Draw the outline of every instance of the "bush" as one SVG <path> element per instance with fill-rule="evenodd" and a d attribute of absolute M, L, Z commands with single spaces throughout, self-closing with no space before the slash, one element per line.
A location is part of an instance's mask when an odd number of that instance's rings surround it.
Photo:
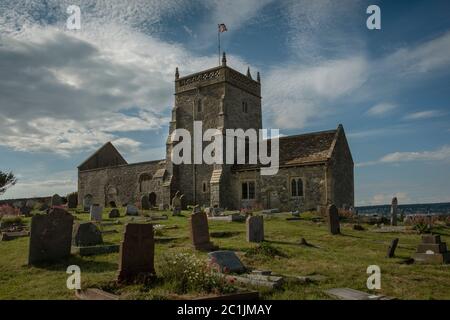
<path fill-rule="evenodd" d="M 179 294 L 184 294 L 190 292 L 219 293 L 230 293 L 236 290 L 232 284 L 226 280 L 225 276 L 217 272 L 213 266 L 191 254 L 187 253 L 178 253 L 174 255 L 167 255 L 163 256 L 160 273 L 165 282 L 169 283 L 174 291 Z"/>
<path fill-rule="evenodd" d="M 431 232 L 431 226 L 428 224 L 422 223 L 418 223 L 414 225 L 414 229 L 420 234 L 429 233 Z"/>

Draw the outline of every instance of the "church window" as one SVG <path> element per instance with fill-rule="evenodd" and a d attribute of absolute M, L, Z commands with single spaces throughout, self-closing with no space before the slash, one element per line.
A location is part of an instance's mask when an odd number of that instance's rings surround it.
<path fill-rule="evenodd" d="M 202 101 L 200 100 L 198 100 L 197 105 L 197 112 L 200 113 L 203 111 L 202 109 L 203 105 L 202 107 Z"/>
<path fill-rule="evenodd" d="M 291 181 L 291 196 L 294 197 L 299 197 L 304 195 L 303 192 L 303 182 L 301 178 L 292 178 Z"/>
<path fill-rule="evenodd" d="M 207 191 L 207 183 L 205 182 L 203 182 L 202 189 L 203 193 L 206 193 Z"/>
<path fill-rule="evenodd" d="M 244 113 L 248 113 L 248 103 L 245 101 L 243 101 L 242 104 L 242 110 Z"/>
<path fill-rule="evenodd" d="M 253 181 L 249 181 L 247 182 L 243 182 L 242 185 L 242 199 L 246 200 L 251 199 L 255 199 L 255 182 Z"/>

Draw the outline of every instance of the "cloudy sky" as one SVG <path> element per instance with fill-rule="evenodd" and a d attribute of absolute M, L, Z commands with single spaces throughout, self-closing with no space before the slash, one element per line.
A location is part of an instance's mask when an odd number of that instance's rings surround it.
<path fill-rule="evenodd" d="M 222 36 L 222 44 L 227 53 L 229 66 L 245 73 L 248 65 L 253 72 L 260 71 L 262 80 L 264 127 L 279 128 L 284 135 L 337 128 L 338 123 L 344 124 L 355 162 L 355 189 L 357 205 L 388 203 L 395 194 L 402 203 L 445 202 L 450 200 L 450 1 L 256 0 L 175 0 L 171 1 L 53 0 L 1 0 L 0 5 L 0 171 L 13 171 L 20 178 L 18 183 L 0 198 L 24 197 L 67 193 L 76 189 L 76 166 L 107 141 L 113 141 L 129 162 L 163 159 L 170 111 L 173 104 L 174 70 L 178 65 L 181 76 L 217 65 L 217 23 L 225 23 L 229 31 Z M 372 4 L 380 5 L 382 30 L 366 29 L 366 8 Z M 66 29 L 67 7 L 74 4 L 81 8 L 81 30 Z"/>

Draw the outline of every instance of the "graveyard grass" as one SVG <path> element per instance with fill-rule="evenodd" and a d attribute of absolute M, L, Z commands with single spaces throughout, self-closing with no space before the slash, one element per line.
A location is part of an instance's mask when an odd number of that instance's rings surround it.
<path fill-rule="evenodd" d="M 209 221 L 209 230 L 212 235 L 211 240 L 222 250 L 235 250 L 246 266 L 252 269 L 270 270 L 278 274 L 292 276 L 321 275 L 327 277 L 321 282 L 302 284 L 287 281 L 280 290 L 269 291 L 259 289 L 261 298 L 266 299 L 331 299 L 323 291 L 331 288 L 346 287 L 377 294 L 382 294 L 402 299 L 450 299 L 450 265 L 405 264 L 405 260 L 412 257 L 420 240 L 420 234 L 390 233 L 378 233 L 367 230 L 373 226 L 364 225 L 367 231 L 357 231 L 352 229 L 352 224 L 341 223 L 341 235 L 329 235 L 325 222 L 319 223 L 311 221 L 312 214 L 306 213 L 299 221 L 286 221 L 287 214 L 278 214 L 272 217 L 265 218 L 265 242 L 269 249 L 275 248 L 275 256 L 260 254 L 244 255 L 249 249 L 256 248 L 258 244 L 246 242 L 245 222 Z M 139 285 L 130 285 L 118 288 L 114 284 L 118 269 L 118 253 L 114 253 L 88 257 L 74 256 L 63 262 L 46 266 L 34 267 L 27 266 L 28 246 L 29 238 L 20 238 L 9 241 L 0 242 L 0 299 L 75 299 L 74 292 L 66 288 L 67 277 L 66 268 L 70 265 L 79 265 L 81 269 L 82 287 L 99 287 L 111 290 L 129 299 L 167 299 L 173 297 L 170 287 L 161 280 L 147 286 Z M 183 252 L 190 252 L 203 259 L 207 259 L 207 253 L 192 251 L 189 238 L 188 212 L 183 210 L 183 217 L 172 217 L 168 211 L 169 219 L 156 221 L 154 223 L 178 228 L 165 229 L 156 233 L 156 237 L 171 237 L 165 241 L 157 241 L 155 247 L 155 271 L 161 270 L 162 255 Z M 119 244 L 123 236 L 124 224 L 132 218 L 124 216 L 123 208 L 119 219 L 108 219 L 106 208 L 103 213 L 104 221 L 121 221 L 122 224 L 102 227 L 106 230 L 116 229 L 119 233 L 111 233 L 104 235 L 104 243 Z M 369 291 L 366 286 L 367 276 L 366 270 L 369 265 L 378 265 L 381 269 L 381 290 Z M 386 258 L 387 249 L 392 239 L 397 237 L 400 239 L 395 258 L 390 259 Z M 442 227 L 436 230 L 440 234 L 443 241 L 450 240 L 450 228 Z M 76 221 L 89 220 L 89 214 L 74 214 Z M 300 246 L 299 242 L 303 236 L 312 246 Z M 30 223 L 30 218 L 25 218 L 26 223 Z"/>

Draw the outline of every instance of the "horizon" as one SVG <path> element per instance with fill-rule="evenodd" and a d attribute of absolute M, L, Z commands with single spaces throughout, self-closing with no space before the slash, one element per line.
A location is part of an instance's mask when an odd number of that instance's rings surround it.
<path fill-rule="evenodd" d="M 221 37 L 222 50 L 226 52 L 228 66 L 244 74 L 249 66 L 254 79 L 260 71 L 263 103 L 263 128 L 280 130 L 280 135 L 295 135 L 334 129 L 339 123 L 343 124 L 355 164 L 355 207 L 386 205 L 395 195 L 401 204 L 450 203 L 450 93 L 448 89 L 450 77 L 450 22 L 446 16 L 450 3 L 436 0 L 432 5 L 418 1 L 403 4 L 381 1 L 348 1 L 336 3 L 325 1 L 247 1 L 236 7 L 231 0 L 206 3 L 185 1 L 150 2 L 134 1 L 107 6 L 99 3 L 88 7 L 88 1 L 79 1 L 82 19 L 81 30 L 66 30 L 67 1 L 48 1 L 53 5 L 45 6 L 38 1 L 22 2 L 8 1 L 0 5 L 0 68 L 5 71 L 0 83 L 0 162 L 2 171 L 13 171 L 19 182 L 0 196 L 0 200 L 66 194 L 77 190 L 77 165 L 110 140 L 129 163 L 163 159 L 173 98 L 173 83 L 176 66 L 181 77 L 217 66 L 217 23 L 225 23 L 228 29 Z M 368 30 L 365 24 L 368 16 L 365 10 L 370 3 L 381 7 L 382 30 Z"/>

